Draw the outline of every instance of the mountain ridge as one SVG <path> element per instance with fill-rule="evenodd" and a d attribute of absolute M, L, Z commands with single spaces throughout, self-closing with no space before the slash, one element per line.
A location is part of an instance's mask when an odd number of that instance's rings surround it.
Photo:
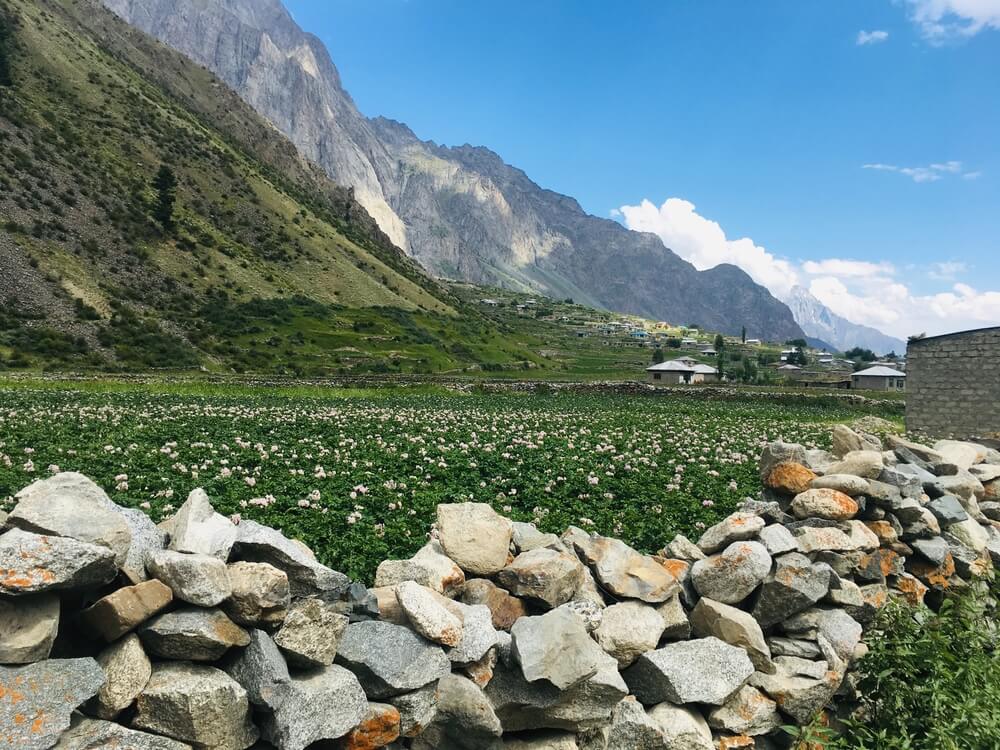
<path fill-rule="evenodd" d="M 834 313 L 803 286 L 794 286 L 786 301 L 797 321 L 807 335 L 827 341 L 841 351 L 857 347 L 869 349 L 879 355 L 883 355 L 893 351 L 897 353 L 906 352 L 906 343 L 900 339 L 888 335 L 872 327 L 854 323 Z"/>

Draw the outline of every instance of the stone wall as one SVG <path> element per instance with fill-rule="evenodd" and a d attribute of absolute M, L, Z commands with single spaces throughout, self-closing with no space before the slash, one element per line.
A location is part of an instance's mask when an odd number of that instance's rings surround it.
<path fill-rule="evenodd" d="M 831 453 L 778 442 L 766 447 L 760 461 L 761 495 L 693 541 L 678 535 L 656 554 L 642 554 L 621 541 L 571 527 L 559 535 L 502 517 L 484 503 L 441 504 L 427 543 L 413 558 L 383 561 L 370 588 L 322 565 L 304 545 L 250 519 L 218 515 L 204 492 L 196 489 L 173 517 L 156 526 L 142 511 L 119 506 L 81 474 L 60 473 L 22 489 L 8 518 L 0 515 L 0 746 L 30 750 L 237 750 L 273 748 L 280 750 L 722 750 L 787 748 L 786 724 L 807 725 L 822 712 L 830 724 L 858 709 L 856 662 L 865 655 L 864 634 L 891 598 L 936 606 L 950 588 L 971 585 L 1000 561 L 1000 453 L 977 444 L 942 441 L 932 447 L 837 426 Z"/>
<path fill-rule="evenodd" d="M 938 437 L 1000 439 L 1000 326 L 910 341 L 907 350 L 906 422 L 908 430 Z"/>

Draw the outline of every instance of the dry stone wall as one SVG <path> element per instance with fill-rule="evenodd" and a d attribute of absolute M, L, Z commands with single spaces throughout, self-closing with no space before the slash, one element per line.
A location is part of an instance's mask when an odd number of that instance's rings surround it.
<path fill-rule="evenodd" d="M 559 536 L 504 518 L 486 504 L 441 504 L 427 545 L 410 559 L 383 561 L 371 589 L 319 563 L 305 546 L 266 526 L 217 514 L 203 491 L 195 490 L 174 517 L 156 527 L 142 512 L 118 507 L 87 477 L 64 472 L 26 487 L 0 531 L 0 747 L 27 749 L 242 750 L 249 747 L 423 750 L 719 750 L 787 747 L 780 726 L 850 712 L 856 699 L 854 666 L 865 652 L 864 633 L 892 597 L 935 605 L 950 588 L 968 585 L 1000 560 L 1000 454 L 980 445 L 945 440 L 933 447 L 836 428 L 831 453 L 778 442 L 767 446 L 760 461 L 762 494 L 693 542 L 679 535 L 655 555 L 641 554 L 622 541 L 571 528 Z"/>

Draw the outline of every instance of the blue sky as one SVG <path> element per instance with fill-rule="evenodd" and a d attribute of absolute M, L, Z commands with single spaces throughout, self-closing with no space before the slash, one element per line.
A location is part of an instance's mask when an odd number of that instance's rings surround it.
<path fill-rule="evenodd" d="M 442 143 L 487 145 L 542 185 L 576 197 L 588 212 L 661 234 L 667 244 L 700 267 L 735 261 L 781 297 L 792 283 L 803 283 L 837 312 L 900 335 L 1000 323 L 1000 244 L 1000 0 L 763 0 L 759 2 L 652 0 L 619 3 L 591 0 L 286 0 L 298 23 L 324 40 L 361 112 L 403 120 L 421 137 Z"/>

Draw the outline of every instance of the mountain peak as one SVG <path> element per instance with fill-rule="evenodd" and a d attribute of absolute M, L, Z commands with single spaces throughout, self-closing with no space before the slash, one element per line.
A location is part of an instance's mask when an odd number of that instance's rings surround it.
<path fill-rule="evenodd" d="M 857 347 L 867 348 L 879 354 L 885 354 L 891 351 L 904 352 L 907 345 L 902 340 L 883 333 L 875 328 L 854 323 L 830 310 L 806 288 L 797 284 L 790 291 L 786 301 L 796 321 L 807 335 L 827 341 L 841 351 Z"/>

